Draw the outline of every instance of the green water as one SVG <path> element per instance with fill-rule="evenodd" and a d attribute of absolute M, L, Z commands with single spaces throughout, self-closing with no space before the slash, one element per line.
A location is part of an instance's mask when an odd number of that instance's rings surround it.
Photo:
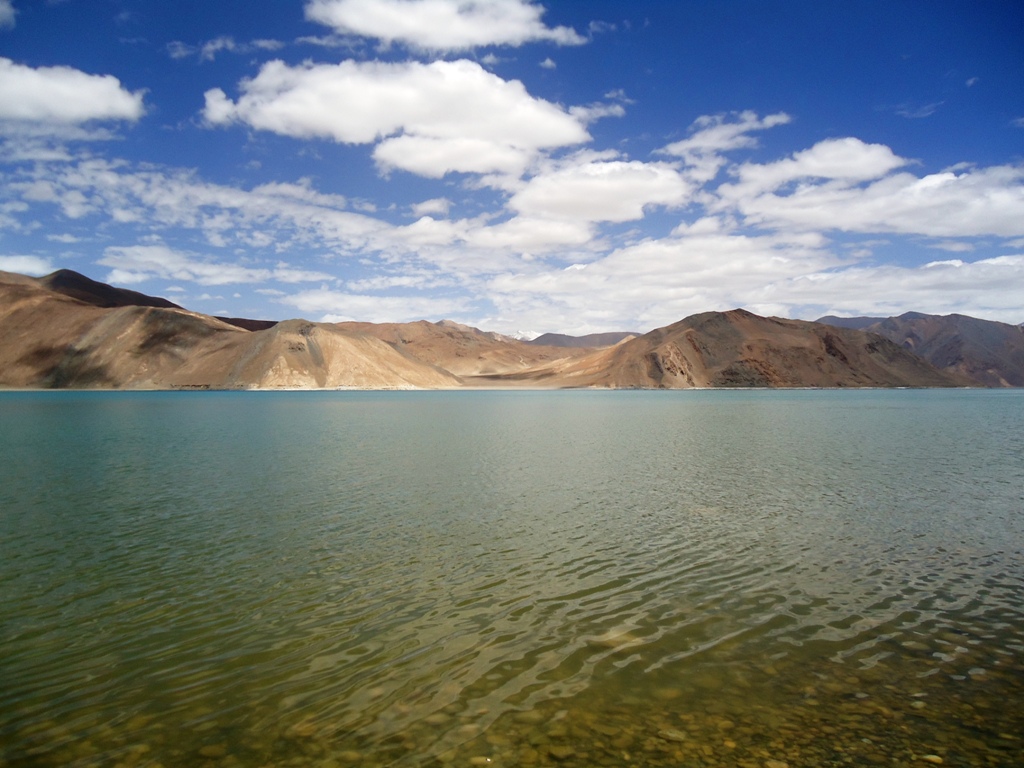
<path fill-rule="evenodd" d="M 1024 391 L 769 391 L 765 392 L 0 393 L 0 766 L 236 767 L 240 766 L 531 765 L 743 766 L 920 765 L 1011 766 L 1024 763 Z"/>

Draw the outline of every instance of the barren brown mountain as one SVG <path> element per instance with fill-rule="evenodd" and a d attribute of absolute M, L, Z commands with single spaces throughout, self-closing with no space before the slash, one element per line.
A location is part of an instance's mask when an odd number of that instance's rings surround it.
<path fill-rule="evenodd" d="M 546 333 L 528 342 L 530 344 L 563 347 L 580 347 L 601 348 L 615 345 L 629 339 L 643 335 L 638 332 L 609 332 L 589 334 L 582 336 L 575 336 L 553 333 Z"/>
<path fill-rule="evenodd" d="M 855 330 L 834 328 L 810 322 L 761 317 L 742 310 L 697 314 L 674 324 L 570 362 L 500 377 L 523 382 L 546 383 L 551 386 L 664 388 L 715 387 L 879 387 L 912 386 L 944 387 L 970 385 L 969 379 L 939 371 L 925 361 L 885 338 Z"/>
<path fill-rule="evenodd" d="M 736 387 L 964 386 L 972 383 L 960 370 L 942 372 L 897 344 L 874 334 L 808 322 L 759 317 L 748 312 L 704 313 L 603 349 L 537 346 L 449 321 L 393 324 L 246 321 L 255 330 L 185 310 L 159 299 L 105 285 L 64 270 L 41 279 L 0 272 L 0 387 L 176 388 L 451 388 L 460 386 L 657 388 Z"/>
<path fill-rule="evenodd" d="M 456 376 L 428 364 L 408 358 L 373 336 L 341 330 L 332 325 L 293 320 L 279 323 L 266 330 L 249 331 L 207 316 L 172 308 L 133 305 L 104 308 L 49 289 L 45 278 L 37 280 L 0 273 L 0 384 L 11 387 L 186 388 L 358 387 L 362 388 L 449 387 L 460 385 Z"/>
<path fill-rule="evenodd" d="M 439 322 L 387 323 L 379 324 L 350 322 L 337 324 L 339 328 L 372 335 L 390 344 L 403 353 L 445 369 L 459 376 L 483 376 L 513 372 L 573 359 L 592 351 L 592 348 L 576 348 L 536 345 L 450 321 L 443 320 Z"/>
<path fill-rule="evenodd" d="M 979 385 L 990 387 L 1024 387 L 1024 328 L 1018 325 L 989 321 L 958 314 L 941 316 L 909 312 L 896 317 L 884 318 L 857 318 L 869 321 L 863 328 L 890 339 L 929 361 L 939 369 L 968 376 Z M 817 322 L 843 322 L 840 318 L 822 318 Z"/>

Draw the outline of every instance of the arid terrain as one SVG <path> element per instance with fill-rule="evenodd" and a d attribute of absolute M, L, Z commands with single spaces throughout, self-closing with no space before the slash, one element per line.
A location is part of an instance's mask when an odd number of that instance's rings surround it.
<path fill-rule="evenodd" d="M 942 370 L 963 375 L 983 386 L 994 387 L 1024 387 L 1024 328 L 1018 325 L 983 320 L 959 314 L 940 316 L 908 312 L 897 317 L 884 318 L 876 317 L 843 319 L 830 317 L 818 319 L 820 323 L 840 324 L 879 334 L 914 352 Z"/>
<path fill-rule="evenodd" d="M 894 319 L 863 318 L 847 321 L 867 328 L 843 327 L 843 319 L 827 318 L 814 322 L 761 317 L 742 310 L 702 313 L 638 336 L 626 332 L 582 337 L 551 334 L 529 343 L 449 321 L 393 324 L 311 322 L 297 319 L 280 322 L 216 317 L 191 312 L 169 301 L 97 282 L 68 269 L 40 278 L 0 272 L 0 386 L 22 388 L 249 389 L 298 388 L 434 388 L 495 387 L 514 388 L 897 387 L 1024 386 L 1024 347 L 1020 327 L 957 316 L 942 318 L 911 313 Z"/>

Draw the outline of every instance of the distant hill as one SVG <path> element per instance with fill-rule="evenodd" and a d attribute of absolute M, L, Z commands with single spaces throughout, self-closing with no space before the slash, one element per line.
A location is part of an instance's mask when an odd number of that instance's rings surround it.
<path fill-rule="evenodd" d="M 115 287 L 94 280 L 72 270 L 62 269 L 38 279 L 38 285 L 52 291 L 100 308 L 110 308 L 130 306 L 155 307 L 178 309 L 184 308 L 165 299 L 146 295 L 135 291 Z"/>
<path fill-rule="evenodd" d="M 884 318 L 856 318 L 852 320 L 874 319 L 865 329 L 883 336 L 914 352 L 942 370 L 968 377 L 977 384 L 988 387 L 1024 387 L 1024 330 L 1022 326 L 984 320 L 958 314 L 942 316 L 908 312 L 896 317 Z M 837 325 L 835 321 L 844 319 L 828 317 L 817 321 Z"/>
<path fill-rule="evenodd" d="M 840 327 L 859 330 L 863 330 L 876 323 L 880 322 L 887 318 L 879 317 L 871 317 L 863 316 L 846 318 L 828 315 L 820 318 L 814 322 Z"/>
<path fill-rule="evenodd" d="M 509 337 L 446 320 L 435 323 L 423 321 L 409 323 L 385 323 L 379 324 L 356 322 L 338 323 L 338 328 L 372 335 L 386 342 L 402 353 L 460 376 L 479 376 L 521 370 L 581 355 L 591 350 L 538 345 L 516 340 Z"/>
<path fill-rule="evenodd" d="M 183 309 L 181 306 L 163 298 L 155 297 L 131 290 L 114 287 L 94 280 L 73 270 L 61 269 L 36 280 L 36 284 L 44 288 L 100 308 L 113 308 L 131 306 Z M 241 318 L 217 317 L 223 322 L 248 330 L 265 330 L 274 326 L 277 321 L 256 320 Z"/>
<path fill-rule="evenodd" d="M 637 337 L 641 333 L 625 332 L 609 332 L 575 336 L 552 333 L 546 333 L 528 342 L 533 345 L 575 348 L 596 348 L 612 346 L 630 338 Z"/>
<path fill-rule="evenodd" d="M 0 272 L 0 386 L 43 388 L 155 388 L 159 389 L 308 388 L 604 387 L 611 388 L 765 387 L 855 387 L 1024 385 L 1024 329 L 960 316 L 937 317 L 913 313 L 871 324 L 877 333 L 810 322 L 761 317 L 742 310 L 698 314 L 635 338 L 617 334 L 582 337 L 590 343 L 620 340 L 612 346 L 586 347 L 527 343 L 451 321 L 390 324 L 352 323 L 316 323 L 298 319 L 274 323 L 233 319 L 234 323 L 183 309 L 168 301 L 98 283 L 73 272 L 63 270 L 40 279 Z"/>
<path fill-rule="evenodd" d="M 569 362 L 500 377 L 557 386 L 630 388 L 749 387 L 883 387 L 914 386 L 937 387 L 961 386 L 971 383 L 964 377 L 940 371 L 917 356 L 885 338 L 853 329 L 836 328 L 811 322 L 761 317 L 742 310 L 698 314 L 634 339 Z"/>
<path fill-rule="evenodd" d="M 131 305 L 105 308 L 51 289 L 47 280 L 0 274 L 0 385 L 12 387 L 53 388 L 100 388 L 213 389 L 295 387 L 430 388 L 459 386 L 458 377 L 404 356 L 387 344 L 369 335 L 342 331 L 332 325 L 290 320 L 261 331 L 248 331 L 210 317 L 177 308 Z"/>

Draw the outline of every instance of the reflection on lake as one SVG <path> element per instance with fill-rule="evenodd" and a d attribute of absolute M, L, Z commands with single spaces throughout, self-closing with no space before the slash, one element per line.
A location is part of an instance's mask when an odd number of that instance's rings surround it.
<path fill-rule="evenodd" d="M 0 766 L 202 766 L 635 765 L 639 766 L 1018 765 L 1024 757 L 1024 391 L 137 393 L 5 393 L 0 401 Z"/>

